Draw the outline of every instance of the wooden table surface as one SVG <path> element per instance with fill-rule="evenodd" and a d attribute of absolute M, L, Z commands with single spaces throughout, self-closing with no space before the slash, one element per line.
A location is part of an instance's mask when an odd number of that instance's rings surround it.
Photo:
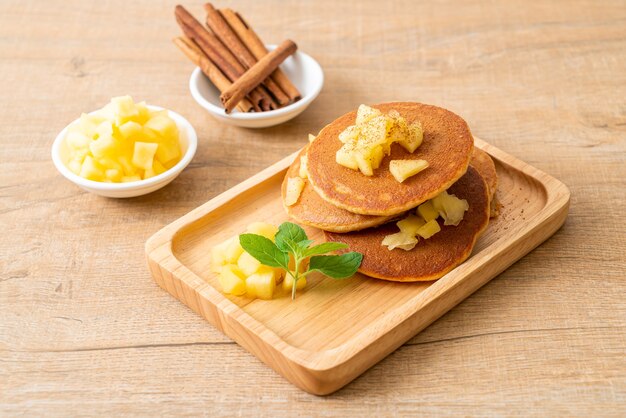
<path fill-rule="evenodd" d="M 248 1 L 220 2 L 243 12 L 267 43 L 277 43 L 288 37 L 321 63 L 327 80 L 321 95 L 303 115 L 281 126 L 262 130 L 246 130 L 219 124 L 194 102 L 186 86 L 192 67 L 169 40 L 179 33 L 173 17 L 173 2 L 0 1 L 0 228 L 0 416 L 135 415 L 284 416 L 451 415 L 624 416 L 626 412 L 626 153 L 626 3 L 622 1 L 397 2 L 319 1 Z M 150 277 L 144 257 L 144 243 L 155 231 L 307 143 L 306 135 L 359 104 L 409 99 L 439 105 L 463 115 L 476 135 L 565 182 L 572 191 L 570 215 L 561 231 L 348 386 L 327 398 L 301 392 L 159 288 Z M 193 162 L 172 185 L 150 195 L 127 200 L 104 199 L 82 191 L 57 174 L 49 156 L 54 135 L 82 112 L 102 107 L 110 97 L 124 94 L 169 108 L 186 116 L 199 132 L 199 148 Z M 186 2 L 192 12 L 201 15 L 201 2 Z"/>

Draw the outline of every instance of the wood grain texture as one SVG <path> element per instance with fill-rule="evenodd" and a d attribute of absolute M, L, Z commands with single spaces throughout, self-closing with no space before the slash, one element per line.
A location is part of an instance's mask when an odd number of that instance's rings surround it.
<path fill-rule="evenodd" d="M 562 226 L 568 213 L 570 192 L 560 181 L 476 138 L 475 145 L 490 154 L 496 164 L 501 187 L 498 194 L 502 207 L 499 215 L 480 236 L 469 259 L 436 282 L 398 283 L 376 280 L 359 273 L 349 279 L 337 281 L 316 273 L 307 277 L 307 286 L 294 303 L 289 292 L 277 292 L 272 300 L 252 299 L 248 297 L 222 294 L 217 274 L 212 273 L 209 255 L 213 247 L 244 231 L 250 223 L 261 221 L 277 225 L 290 220 L 284 210 L 280 189 L 288 168 L 301 151 L 294 153 L 192 211 L 156 233 L 146 242 L 146 253 L 150 270 L 158 285 L 193 310 L 301 389 L 313 394 L 326 395 L 340 389 L 463 300 L 509 266 L 548 238 Z M 306 227 L 307 237 L 319 243 L 325 240 L 322 230 Z"/>
<path fill-rule="evenodd" d="M 626 207 L 624 156 L 626 149 L 626 10 L 623 1 L 408 2 L 315 1 L 233 1 L 227 6 L 242 11 L 265 41 L 275 44 L 288 37 L 319 61 L 327 76 L 324 91 L 303 115 L 279 127 L 252 131 L 215 123 L 192 99 L 187 88 L 191 67 L 169 41 L 178 31 L 172 15 L 175 3 L 48 1 L 0 1 L 0 221 L 4 237 L 0 246 L 0 415 L 132 415 L 291 416 L 301 413 L 311 415 L 515 415 L 622 416 L 626 414 L 626 268 L 623 217 Z M 155 285 L 146 267 L 142 246 L 149 236 L 185 213 L 305 145 L 307 132 L 317 132 L 325 123 L 360 104 L 395 100 L 416 100 L 445 107 L 465 117 L 475 135 L 565 182 L 572 192 L 570 216 L 558 233 L 355 381 L 330 397 L 320 398 L 301 392 Z M 152 195 L 124 201 L 104 199 L 80 191 L 56 173 L 48 155 L 55 134 L 83 111 L 97 108 L 121 93 L 181 112 L 195 126 L 201 143 L 194 161 L 174 183 Z M 200 16 L 202 2 L 184 4 Z"/>

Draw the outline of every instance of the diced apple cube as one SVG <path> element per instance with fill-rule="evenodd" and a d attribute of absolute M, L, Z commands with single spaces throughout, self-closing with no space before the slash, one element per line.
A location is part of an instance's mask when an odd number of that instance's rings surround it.
<path fill-rule="evenodd" d="M 113 182 L 119 182 L 121 181 L 123 176 L 121 170 L 113 168 L 109 169 L 105 169 L 105 178 Z"/>
<path fill-rule="evenodd" d="M 244 251 L 239 257 L 237 261 L 237 264 L 241 271 L 247 276 L 251 275 L 258 271 L 259 267 L 261 267 L 261 262 L 248 253 Z"/>
<path fill-rule="evenodd" d="M 225 251 L 225 258 L 227 262 L 233 264 L 237 264 L 238 260 L 244 251 L 240 244 L 239 240 L 239 236 L 234 236 L 228 240 L 228 244 Z"/>
<path fill-rule="evenodd" d="M 381 111 L 363 104 L 361 104 L 357 110 L 356 121 L 356 125 L 364 124 L 375 117 L 382 115 Z"/>
<path fill-rule="evenodd" d="M 371 176 L 373 175 L 373 171 L 372 164 L 370 160 L 371 156 L 369 157 L 364 156 L 362 152 L 355 152 L 354 157 L 357 163 L 359 171 L 363 174 L 367 176 Z"/>
<path fill-rule="evenodd" d="M 166 115 L 168 114 L 165 114 L 152 117 L 144 124 L 144 127 L 151 130 L 157 134 L 162 138 L 172 141 L 177 141 L 179 135 L 177 126 L 173 119 Z"/>
<path fill-rule="evenodd" d="M 439 215 L 438 211 L 435 209 L 431 200 L 425 202 L 418 207 L 417 211 L 422 218 L 427 222 L 437 218 Z"/>
<path fill-rule="evenodd" d="M 294 205 L 298 201 L 305 184 L 303 179 L 300 177 L 291 177 L 287 179 L 287 182 L 285 200 L 284 202 L 286 206 L 290 206 Z"/>
<path fill-rule="evenodd" d="M 96 140 L 91 141 L 89 145 L 89 149 L 94 157 L 99 158 L 112 157 L 116 154 L 117 146 L 115 141 L 112 136 L 101 136 Z"/>
<path fill-rule="evenodd" d="M 308 138 L 309 142 L 313 142 L 315 140 L 316 136 L 311 134 L 308 134 Z"/>
<path fill-rule="evenodd" d="M 401 231 L 396 233 L 385 236 L 382 242 L 382 245 L 387 246 L 390 251 L 396 248 L 400 248 L 406 251 L 413 249 L 418 242 L 418 239 L 413 235 L 407 234 Z"/>
<path fill-rule="evenodd" d="M 306 179 L 308 176 L 308 159 L 306 155 L 302 155 L 300 159 L 299 173 L 299 177 Z"/>
<path fill-rule="evenodd" d="M 245 281 L 246 289 L 248 296 L 268 300 L 272 298 L 276 285 L 276 283 L 273 271 L 265 271 L 252 274 Z"/>
<path fill-rule="evenodd" d="M 253 222 L 247 226 L 246 231 L 253 234 L 261 235 L 273 241 L 275 240 L 275 236 L 278 231 L 277 227 L 271 224 L 264 222 Z"/>
<path fill-rule="evenodd" d="M 113 127 L 111 121 L 107 120 L 105 120 L 97 126 L 96 131 L 93 139 L 97 139 L 101 137 L 112 137 L 113 135 Z"/>
<path fill-rule="evenodd" d="M 160 162 L 167 166 L 168 163 L 172 162 L 176 163 L 181 156 L 181 152 L 178 140 L 162 140 L 159 144 L 156 155 Z"/>
<path fill-rule="evenodd" d="M 290 292 L 292 291 L 293 283 L 294 280 L 291 274 L 285 274 L 285 276 L 282 285 L 284 290 Z M 302 277 L 300 278 L 299 278 L 296 284 L 296 289 L 299 290 L 303 289 L 306 285 L 307 284 L 306 277 Z"/>
<path fill-rule="evenodd" d="M 115 121 L 118 126 L 130 120 L 134 117 L 138 116 L 139 112 L 134 103 L 132 97 L 128 96 L 119 96 L 111 99 L 111 104 L 112 110 L 115 115 Z"/>
<path fill-rule="evenodd" d="M 389 164 L 389 168 L 390 172 L 394 177 L 397 181 L 401 183 L 408 178 L 418 173 L 428 167 L 428 162 L 424 160 L 391 160 Z"/>
<path fill-rule="evenodd" d="M 91 138 L 87 136 L 82 133 L 73 131 L 67 133 L 66 140 L 67 144 L 70 148 L 75 149 L 80 149 L 87 148 L 91 142 Z"/>
<path fill-rule="evenodd" d="M 219 281 L 222 288 L 223 292 L 230 294 L 237 295 L 242 295 L 246 293 L 246 282 L 244 281 L 244 277 L 236 265 L 226 264 L 221 269 L 219 276 Z"/>
<path fill-rule="evenodd" d="M 131 121 L 126 122 L 118 127 L 120 135 L 123 140 L 129 140 L 137 138 L 143 132 L 143 128 L 140 124 L 136 122 L 131 120 Z"/>
<path fill-rule="evenodd" d="M 372 168 L 375 169 L 379 168 L 381 163 L 384 156 L 384 153 L 383 146 L 380 146 L 380 145 L 373 148 L 371 153 L 371 157 L 370 157 Z"/>
<path fill-rule="evenodd" d="M 101 181 L 104 174 L 101 167 L 91 156 L 87 156 L 83 162 L 79 175 L 84 178 L 95 181 Z"/>
<path fill-rule="evenodd" d="M 353 143 L 357 142 L 359 135 L 360 131 L 360 127 L 356 125 L 353 125 L 349 126 L 343 131 L 339 134 L 339 139 L 342 143 L 346 144 L 347 143 Z"/>
<path fill-rule="evenodd" d="M 145 102 L 141 101 L 143 102 L 140 102 L 135 105 L 138 113 L 133 119 L 136 122 L 143 125 L 150 117 L 150 112 Z"/>
<path fill-rule="evenodd" d="M 151 169 L 145 171 L 144 175 L 144 179 L 148 178 L 153 177 L 167 171 L 167 170 L 156 158 L 153 162 L 153 165 Z"/>
<path fill-rule="evenodd" d="M 159 145 L 155 143 L 135 142 L 134 146 L 134 150 L 132 159 L 132 163 L 136 166 L 145 170 L 151 169 L 152 167 L 155 154 Z"/>
<path fill-rule="evenodd" d="M 82 164 L 80 161 L 75 160 L 71 160 L 68 164 L 68 168 L 74 173 L 78 175 L 80 175 Z"/>
<path fill-rule="evenodd" d="M 336 156 L 336 162 L 341 165 L 347 168 L 354 170 L 358 170 L 358 165 L 355 158 L 353 153 L 344 146 L 337 151 Z"/>
<path fill-rule="evenodd" d="M 423 130 L 422 126 L 420 122 L 415 122 L 408 126 L 407 134 L 403 140 L 398 141 L 399 144 L 405 148 L 408 152 L 412 153 L 420 146 L 423 141 Z"/>
<path fill-rule="evenodd" d="M 425 239 L 429 239 L 431 237 L 435 234 L 441 231 L 441 229 L 436 219 L 434 219 L 427 222 L 421 227 L 417 230 L 417 235 L 418 235 Z"/>
<path fill-rule="evenodd" d="M 397 222 L 396 224 L 400 230 L 402 232 L 406 234 L 416 236 L 417 230 L 425 224 L 425 221 L 421 218 L 414 215 L 410 215 L 405 218 Z"/>
<path fill-rule="evenodd" d="M 387 137 L 389 129 L 392 125 L 391 119 L 385 116 L 381 115 L 369 120 L 366 124 L 360 125 L 360 131 L 359 144 L 366 144 L 372 147 L 376 145 L 381 145 L 387 143 Z"/>
<path fill-rule="evenodd" d="M 397 142 L 401 144 L 405 141 L 409 133 L 408 126 L 405 119 L 396 112 L 392 113 L 393 111 L 389 113 L 389 117 L 393 120 L 393 124 L 389 131 L 388 140 L 390 142 Z"/>
<path fill-rule="evenodd" d="M 122 155 L 117 159 L 121 166 L 122 166 L 123 170 L 125 176 L 132 176 L 136 175 L 137 171 L 137 170 L 132 164 L 130 160 L 131 159 L 126 156 Z"/>
<path fill-rule="evenodd" d="M 433 206 L 444 220 L 444 225 L 452 225 L 456 226 L 460 223 L 464 216 L 464 214 L 469 208 L 468 202 L 464 199 L 458 199 L 455 195 L 451 195 L 444 191 L 434 198 L 432 200 Z"/>
<path fill-rule="evenodd" d="M 227 264 L 226 255 L 226 250 L 231 241 L 227 240 L 223 242 L 212 247 L 211 252 L 211 258 L 210 267 L 211 271 L 218 273 L 221 271 L 223 265 Z"/>

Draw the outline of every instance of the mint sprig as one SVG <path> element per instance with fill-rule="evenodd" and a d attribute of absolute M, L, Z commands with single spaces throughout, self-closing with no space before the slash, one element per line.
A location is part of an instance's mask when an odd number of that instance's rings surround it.
<path fill-rule="evenodd" d="M 279 229 L 275 236 L 275 243 L 263 236 L 255 234 L 243 234 L 239 236 L 240 243 L 243 249 L 260 262 L 265 265 L 272 267 L 281 267 L 293 278 L 292 293 L 292 299 L 295 299 L 297 281 L 315 271 L 319 272 L 334 279 L 344 279 L 355 274 L 363 258 L 362 254 L 357 252 L 350 252 L 340 255 L 323 255 L 330 252 L 347 248 L 347 244 L 332 242 L 328 242 L 310 247 L 313 241 L 309 240 L 304 230 L 295 223 L 285 222 L 279 226 Z M 300 264 L 310 256 L 308 269 L 300 273 Z M 290 254 L 294 260 L 294 271 L 289 268 Z"/>

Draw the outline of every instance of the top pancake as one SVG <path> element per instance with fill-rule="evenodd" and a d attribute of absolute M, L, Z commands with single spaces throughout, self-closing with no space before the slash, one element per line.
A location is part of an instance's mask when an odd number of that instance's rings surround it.
<path fill-rule="evenodd" d="M 438 219 L 442 231 L 425 240 L 421 238 L 416 247 L 409 251 L 398 249 L 390 250 L 382 244 L 384 237 L 399 231 L 398 227 L 393 222 L 374 228 L 343 234 L 324 232 L 328 241 L 341 242 L 349 245 L 349 251 L 356 251 L 363 254 L 363 259 L 358 272 L 377 278 L 394 281 L 428 281 L 438 279 L 466 260 L 469 256 L 479 235 L 489 223 L 489 193 L 485 182 L 476 169 L 469 167 L 465 175 L 449 188 L 448 192 L 468 201 L 469 208 L 458 226 L 443 225 L 443 221 Z"/>
<path fill-rule="evenodd" d="M 310 185 L 307 179 L 297 202 L 293 205 L 289 206 L 285 205 L 285 209 L 288 215 L 299 223 L 329 231 L 343 233 L 362 229 L 380 225 L 394 218 L 393 217 L 361 215 L 353 213 L 337 207 L 329 203 L 321 198 Z M 305 147 L 290 166 L 284 179 L 281 188 L 282 197 L 284 202 L 288 178 L 299 176 L 300 164 L 302 155 L 306 154 L 307 147 Z"/>
<path fill-rule="evenodd" d="M 336 163 L 335 156 L 342 144 L 338 137 L 345 128 L 355 123 L 356 111 L 345 114 L 322 129 L 307 151 L 308 161 L 309 181 L 317 193 L 325 200 L 334 205 L 354 213 L 366 215 L 391 216 L 399 214 L 420 204 L 447 189 L 465 173 L 472 155 L 473 139 L 466 122 L 457 115 L 445 109 L 423 104 L 407 102 L 396 102 L 371 106 L 386 114 L 392 110 L 398 111 L 409 124 L 416 121 L 421 122 L 424 132 L 424 138 L 420 147 L 412 154 L 397 144 L 392 145 L 390 155 L 385 157 L 373 176 L 366 176 L 359 172 L 342 166 Z M 424 159 L 430 164 L 428 168 L 400 183 L 389 173 L 389 161 L 395 159 Z"/>

